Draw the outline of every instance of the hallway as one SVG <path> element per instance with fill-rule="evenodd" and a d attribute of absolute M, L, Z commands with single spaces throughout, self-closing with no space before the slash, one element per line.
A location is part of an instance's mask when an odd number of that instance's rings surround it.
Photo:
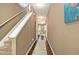
<path fill-rule="evenodd" d="M 46 55 L 48 54 L 48 50 L 46 41 L 47 37 L 47 27 L 46 20 L 47 20 L 46 16 L 48 12 L 48 10 L 49 4 L 44 4 L 46 5 L 42 4 L 43 5 L 39 4 L 28 4 L 30 5 L 26 4 L 14 4 L 11 6 L 19 7 L 17 8 L 22 9 L 19 13 L 18 11 L 16 15 L 16 12 L 15 15 L 11 17 L 10 15 L 11 18 L 7 20 L 6 18 L 6 20 L 4 19 L 5 21 L 1 26 L 0 24 L 1 30 L 0 28 L 1 36 L 0 38 L 2 39 L 0 45 L 0 49 L 1 53 L 0 54 L 4 53 L 3 54 L 9 53 L 7 54 L 25 54 L 25 53 L 29 51 L 27 50 L 31 51 L 28 49 L 32 47 L 31 46 L 33 43 L 34 41 L 34 45 L 36 41 L 35 49 L 33 46 L 32 48 L 34 48 L 33 53 L 32 51 L 32 55 Z M 5 53 L 3 50 L 5 46 L 6 48 L 10 49 L 8 48 L 12 49 L 9 51 L 10 53 L 7 52 L 7 49 L 5 49 Z M 6 6 L 7 8 L 7 5 L 9 4 L 3 4 L 1 5 L 6 5 L 2 7 L 6 8 L 5 7 Z M 13 9 L 11 8 L 7 9 L 9 8 L 5 9 L 7 10 L 11 9 L 12 12 Z M 24 14 L 20 16 L 19 16 L 20 14 Z M 8 27 L 10 25 L 13 27 Z M 18 19 L 18 21 L 14 21 L 16 20 Z M 9 44 L 10 46 L 10 47 L 8 46 Z M 5 15 L 4 12 L 3 14 Z M 14 18 L 16 17 L 17 19 Z M 39 9 L 38 7 L 39 5 Z M 11 14 L 10 12 L 9 14 Z M 6 17 L 2 17 L 4 18 Z M 3 21 L 2 19 L 1 21 Z M 38 36 L 39 34 L 39 38 Z M 42 11 L 44 12 L 41 12 Z M 4 30 L 5 29 L 7 30 Z M 8 34 L 9 33 L 11 34 Z"/>
<path fill-rule="evenodd" d="M 37 43 L 33 52 L 32 55 L 47 55 L 46 46 L 46 39 L 45 38 L 43 39 L 42 40 L 40 36 L 38 40 L 37 38 Z M 41 43 L 41 44 L 40 45 L 40 43 Z"/>
<path fill-rule="evenodd" d="M 0 15 L 4 17 L 0 18 L 0 55 L 30 55 L 53 55 L 57 54 L 55 55 L 68 54 L 66 55 L 73 54 L 79 54 L 79 46 L 78 48 L 79 42 L 79 20 L 78 22 L 79 18 L 78 13 L 74 14 L 73 12 L 73 17 L 75 14 L 76 19 L 72 19 L 75 20 L 73 22 L 68 19 L 65 19 L 64 14 L 65 14 L 64 9 L 65 5 L 67 5 L 65 6 L 69 8 L 68 9 L 70 12 L 70 16 L 72 12 L 72 11 L 69 10 L 71 9 L 73 4 L 42 4 L 37 3 L 31 4 L 26 4 L 28 3 L 22 4 L 17 3 L 9 4 L 9 3 L 7 4 L 3 3 L 5 4 L 0 4 L 1 13 Z M 79 11 L 79 7 L 77 6 L 75 6 L 77 9 L 78 10 L 74 12 L 76 12 Z M 64 21 L 68 20 L 67 21 L 67 22 Z M 72 8 L 75 9 L 74 7 Z M 67 9 L 66 12 L 67 14 Z M 70 23 L 67 23 L 68 22 Z"/>
<path fill-rule="evenodd" d="M 43 36 L 44 37 L 40 36 L 35 43 L 28 54 L 29 55 L 53 55 L 53 51 L 51 49 L 45 37 Z"/>

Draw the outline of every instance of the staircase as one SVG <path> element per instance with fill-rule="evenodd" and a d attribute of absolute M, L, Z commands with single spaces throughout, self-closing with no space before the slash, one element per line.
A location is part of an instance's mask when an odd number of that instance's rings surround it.
<path fill-rule="evenodd" d="M 12 40 L 8 40 L 3 42 L 4 45 L 1 47 L 0 48 L 0 55 L 11 55 L 12 53 Z"/>
<path fill-rule="evenodd" d="M 0 55 L 16 55 L 16 38 L 18 38 L 18 34 L 19 35 L 21 31 L 24 31 L 22 30 L 31 16 L 32 14 L 32 12 L 28 12 L 15 26 L 11 29 L 8 33 L 0 42 Z"/>
<path fill-rule="evenodd" d="M 13 26 L 13 28 L 11 30 L 9 30 L 9 32 L 3 37 L 2 40 L 0 41 L 0 55 L 12 55 L 13 54 L 12 51 L 13 49 L 12 49 L 12 42 L 13 42 L 13 40 L 9 38 L 10 33 L 11 34 L 15 29 L 17 27 L 18 23 L 21 23 L 19 22 L 20 20 L 16 21 L 17 24 Z M 10 23 L 9 21 L 13 22 L 13 20 L 17 20 L 16 18 L 18 18 L 19 17 L 19 19 L 21 19 L 21 17 L 24 18 L 22 16 L 24 16 L 26 13 L 25 9 L 21 11 L 9 19 L 8 21 L 5 22 L 6 24 Z M 1 28 L 1 26 L 5 26 L 5 24 L 1 24 L 0 28 Z M 4 29 L 5 29 L 6 27 Z M 12 19 L 12 20 L 11 19 Z M 18 22 L 18 23 L 17 22 Z M 11 23 L 12 24 L 12 23 Z"/>
<path fill-rule="evenodd" d="M 12 42 L 13 40 L 9 38 L 9 36 L 14 29 L 15 27 L 3 38 L 0 42 L 0 55 L 12 55 Z"/>

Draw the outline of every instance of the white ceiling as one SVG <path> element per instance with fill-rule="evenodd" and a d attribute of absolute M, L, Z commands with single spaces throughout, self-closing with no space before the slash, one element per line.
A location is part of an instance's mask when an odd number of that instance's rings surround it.
<path fill-rule="evenodd" d="M 33 3 L 31 4 L 30 4 L 33 8 L 35 11 L 37 15 L 46 16 L 48 12 L 50 4 L 43 3 L 39 4 L 41 3 Z M 19 3 L 20 6 L 24 8 L 28 6 L 28 3 Z"/>
<path fill-rule="evenodd" d="M 43 4 L 45 3 L 41 4 L 33 3 L 31 5 L 34 9 L 37 14 L 37 15 L 46 16 L 47 15 L 50 4 Z"/>
<path fill-rule="evenodd" d="M 19 3 L 19 7 L 20 6 L 24 8 L 28 6 L 28 3 Z"/>

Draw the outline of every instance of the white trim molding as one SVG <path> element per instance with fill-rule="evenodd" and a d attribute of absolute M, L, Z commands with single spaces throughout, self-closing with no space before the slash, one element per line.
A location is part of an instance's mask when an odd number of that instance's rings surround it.
<path fill-rule="evenodd" d="M 22 29 L 29 19 L 31 17 L 32 13 L 33 12 L 31 12 L 27 14 L 21 19 L 19 24 L 18 25 L 14 30 L 9 36 L 9 38 L 16 38 Z"/>
<path fill-rule="evenodd" d="M 16 27 L 16 24 L 7 34 L 0 42 L 0 47 L 3 47 L 4 45 L 4 41 L 7 41 L 9 37 L 9 36 L 13 31 Z M 19 12 L 15 15 L 10 18 L 6 21 L 4 23 L 0 24 L 0 27 L 2 27 L 2 26 L 13 18 L 19 15 L 20 14 L 25 11 L 25 9 Z"/>
<path fill-rule="evenodd" d="M 32 12 L 28 13 L 17 23 L 11 31 L 11 32 L 8 36 L 8 38 L 12 40 L 12 55 L 16 55 L 16 39 L 18 35 L 24 26 L 28 21 L 32 14 Z"/>

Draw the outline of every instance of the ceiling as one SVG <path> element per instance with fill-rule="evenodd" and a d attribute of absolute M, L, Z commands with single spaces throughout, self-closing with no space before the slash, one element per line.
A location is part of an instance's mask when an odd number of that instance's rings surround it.
<path fill-rule="evenodd" d="M 19 6 L 24 8 L 28 6 L 28 3 L 19 3 Z"/>
<path fill-rule="evenodd" d="M 46 16 L 47 15 L 50 4 L 43 4 L 45 3 L 41 4 L 37 3 L 32 3 L 31 5 L 34 9 L 37 15 Z"/>
<path fill-rule="evenodd" d="M 44 16 L 46 16 L 48 12 L 50 4 L 42 3 L 31 3 L 30 6 L 32 6 L 32 7 L 35 11 L 37 15 Z M 28 6 L 28 3 L 19 3 L 20 6 L 24 8 Z"/>

